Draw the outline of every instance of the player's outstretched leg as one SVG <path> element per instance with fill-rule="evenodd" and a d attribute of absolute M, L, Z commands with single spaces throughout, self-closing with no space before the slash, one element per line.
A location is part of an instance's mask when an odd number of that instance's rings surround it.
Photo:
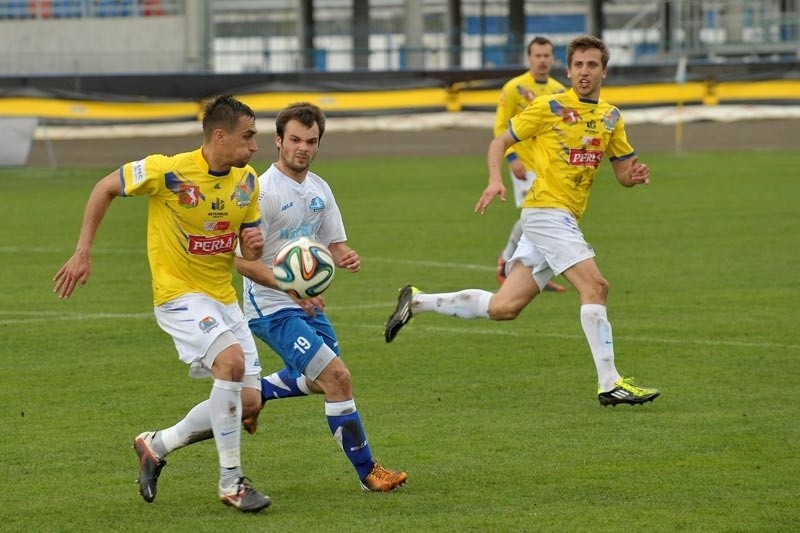
<path fill-rule="evenodd" d="M 648 388 L 635 385 L 632 377 L 619 379 L 612 390 L 605 392 L 598 390 L 598 399 L 600 404 L 604 406 L 622 404 L 638 405 L 653 401 L 660 395 L 660 390 L 653 388 Z"/>
<path fill-rule="evenodd" d="M 396 307 L 393 313 L 389 318 L 385 325 L 384 335 L 387 343 L 392 341 L 403 326 L 410 322 L 413 317 L 411 307 L 413 296 L 421 292 L 415 287 L 409 284 L 400 289 Z"/>

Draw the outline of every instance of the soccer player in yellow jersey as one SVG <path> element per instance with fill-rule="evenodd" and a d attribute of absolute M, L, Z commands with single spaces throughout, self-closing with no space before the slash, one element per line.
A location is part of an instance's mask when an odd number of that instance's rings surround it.
<path fill-rule="evenodd" d="M 117 197 L 148 195 L 147 252 L 150 266 L 156 319 L 160 327 L 172 337 L 180 359 L 191 366 L 192 377 L 214 376 L 209 398 L 197 405 L 177 424 L 164 430 L 143 432 L 133 440 L 139 463 L 139 492 L 148 503 L 155 499 L 158 480 L 168 452 L 214 436 L 219 457 L 220 477 L 218 493 L 222 502 L 245 512 L 257 512 L 271 505 L 270 499 L 253 488 L 243 473 L 240 458 L 241 418 L 260 408 L 260 367 L 255 342 L 240 309 L 232 282 L 232 269 L 237 241 L 245 257 L 259 259 L 265 241 L 258 227 L 260 220 L 257 175 L 248 162 L 257 150 L 255 116 L 248 106 L 228 95 L 212 99 L 203 110 L 203 145 L 195 151 L 170 156 L 152 155 L 124 165 L 96 183 L 87 203 L 75 253 L 54 276 L 54 292 L 67 299 L 78 285 L 84 285 L 91 272 L 91 253 L 98 228 L 112 201 Z"/>
<path fill-rule="evenodd" d="M 474 289 L 442 294 L 425 294 L 410 285 L 401 289 L 396 308 L 385 325 L 385 338 L 388 343 L 415 314 L 428 311 L 464 318 L 489 318 L 495 320 L 513 320 L 540 292 L 552 276 L 562 274 L 580 294 L 580 320 L 598 373 L 598 399 L 601 405 L 640 404 L 654 400 L 661 391 L 635 385 L 631 379 L 622 377 L 615 367 L 612 331 L 606 309 L 609 286 L 597 267 L 594 250 L 585 240 L 578 223 L 586 207 L 590 190 L 603 156 L 609 156 L 617 181 L 624 187 L 649 184 L 650 174 L 647 165 L 640 163 L 627 139 L 621 114 L 617 108 L 600 99 L 601 81 L 606 77 L 609 52 L 604 42 L 592 35 L 573 39 L 567 49 L 568 73 L 572 86 L 567 93 L 537 99 L 524 111 L 512 119 L 509 128 L 490 143 L 487 157 L 489 182 L 475 207 L 476 212 L 483 213 L 497 195 L 505 201 L 506 192 L 501 175 L 503 158 L 507 148 L 524 139 L 535 139 L 534 161 L 537 178 L 523 203 L 521 217 L 524 234 L 508 266 L 508 278 L 496 293 Z"/>
<path fill-rule="evenodd" d="M 520 113 L 537 97 L 566 92 L 565 86 L 550 76 L 553 63 L 553 46 L 551 40 L 538 36 L 529 42 L 527 49 L 528 71 L 511 79 L 504 84 L 496 111 L 494 134 L 496 136 L 507 130 L 510 119 Z M 536 175 L 533 169 L 533 141 L 527 140 L 509 147 L 505 155 L 507 161 L 516 204 L 518 209 L 531 186 Z M 504 283 L 506 276 L 505 266 L 512 255 L 522 234 L 521 222 L 518 220 L 513 226 L 506 245 L 497 259 L 497 277 L 500 284 Z M 545 291 L 563 292 L 565 287 L 550 280 L 545 287 Z"/>

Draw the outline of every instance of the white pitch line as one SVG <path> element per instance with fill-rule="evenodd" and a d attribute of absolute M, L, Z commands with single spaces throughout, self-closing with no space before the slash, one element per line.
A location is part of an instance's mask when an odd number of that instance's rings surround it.
<path fill-rule="evenodd" d="M 761 348 L 800 349 L 800 345 L 765 342 L 733 341 L 698 339 L 670 339 L 647 337 L 626 336 L 618 338 L 626 342 L 633 342 L 661 344 L 745 347 L 750 348 Z M 539 337 L 581 340 L 586 337 L 580 335 L 552 333 L 537 333 L 479 328 L 463 328 L 432 326 L 422 326 L 415 324 L 412 329 L 436 333 L 446 333 L 462 335 L 470 334 L 477 335 L 509 336 L 514 337 Z M 374 324 L 362 324 L 354 325 L 360 328 L 376 328 Z"/>
<path fill-rule="evenodd" d="M 365 262 L 379 262 L 420 266 L 439 268 L 458 268 L 472 270 L 494 271 L 497 267 L 495 266 L 480 264 L 480 265 L 460 263 L 441 262 L 426 260 L 409 260 L 390 258 L 373 258 L 367 257 L 362 259 L 362 264 Z"/>
<path fill-rule="evenodd" d="M 16 255 L 24 253 L 69 254 L 73 252 L 73 249 L 50 247 L 28 247 L 0 246 L 0 254 L 7 254 Z M 92 254 L 105 255 L 131 255 L 129 254 L 141 255 L 144 259 L 146 256 L 146 251 L 143 246 L 142 248 L 97 248 L 92 250 Z"/>
<path fill-rule="evenodd" d="M 153 312 L 131 313 L 76 313 L 72 314 L 55 311 L 20 311 L 16 312 L 0 311 L 0 327 L 11 324 L 23 324 L 53 321 L 74 321 L 87 320 L 154 319 Z M 583 340 L 583 335 L 551 333 L 536 333 L 480 327 L 446 327 L 421 325 L 417 323 L 413 326 L 413 330 L 435 333 L 442 333 L 464 335 L 525 337 L 533 338 L 538 337 L 577 340 Z M 748 341 L 695 339 L 671 339 L 648 337 L 626 336 L 621 338 L 625 342 L 704 346 L 722 346 L 756 348 L 799 350 L 800 345 L 769 342 L 752 342 Z M 377 304 L 346 306 L 337 306 L 328 308 L 329 312 L 382 308 L 391 309 L 391 304 Z M 352 326 L 364 329 L 382 330 L 382 325 L 373 323 L 359 323 Z M 7 319 L 3 317 L 5 315 L 12 317 Z M 15 318 L 23 315 L 26 318 Z"/>
<path fill-rule="evenodd" d="M 436 268 L 461 269 L 468 270 L 493 271 L 497 268 L 489 264 L 476 264 L 445 262 L 426 260 L 417 260 L 362 256 L 362 264 L 371 262 L 378 263 L 387 263 Z M 30 247 L 0 246 L 0 254 L 6 254 L 15 255 L 24 253 L 69 254 L 72 249 L 48 247 Z M 97 248 L 93 250 L 93 254 L 100 255 L 140 255 L 145 259 L 147 251 L 143 248 Z"/>

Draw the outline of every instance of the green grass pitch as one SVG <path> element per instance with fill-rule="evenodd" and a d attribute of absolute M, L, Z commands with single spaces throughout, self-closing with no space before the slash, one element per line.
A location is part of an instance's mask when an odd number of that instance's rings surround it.
<path fill-rule="evenodd" d="M 642 407 L 601 408 L 596 399 L 595 371 L 579 323 L 577 293 L 543 294 L 514 322 L 467 321 L 430 314 L 419 316 L 388 346 L 382 339 L 382 324 L 392 309 L 398 287 L 410 282 L 429 292 L 495 287 L 494 261 L 517 214 L 512 202 L 493 204 L 484 217 L 471 211 L 486 182 L 483 157 L 348 160 L 326 161 L 324 151 L 315 167 L 334 187 L 347 227 L 350 244 L 362 254 L 363 272 L 353 275 L 340 271 L 327 295 L 328 309 L 353 376 L 357 402 L 375 455 L 388 466 L 409 471 L 409 484 L 393 494 L 365 494 L 327 428 L 320 396 L 267 404 L 256 436 L 243 435 L 244 470 L 275 502 L 259 516 L 244 516 L 218 503 L 216 453 L 210 441 L 173 453 L 159 481 L 158 500 L 148 506 L 136 492 L 137 461 L 130 440 L 141 431 L 171 425 L 208 394 L 210 383 L 190 380 L 169 339 L 154 322 L 144 245 L 146 200 L 115 200 L 96 241 L 93 277 L 68 302 L 52 294 L 52 276 L 73 250 L 90 187 L 109 169 L 8 169 L 0 171 L 0 186 L 6 229 L 0 236 L 0 330 L 3 363 L 0 367 L 0 472 L 3 482 L 0 528 L 5 531 L 266 531 L 790 531 L 800 523 L 800 336 L 800 178 L 800 152 L 768 151 L 642 155 L 654 175 L 651 186 L 625 189 L 616 185 L 607 162 L 596 183 L 582 227 L 611 286 L 609 314 L 614 329 L 618 369 L 664 392 L 656 402 Z M 279 359 L 260 343 L 264 370 L 277 370 Z"/>

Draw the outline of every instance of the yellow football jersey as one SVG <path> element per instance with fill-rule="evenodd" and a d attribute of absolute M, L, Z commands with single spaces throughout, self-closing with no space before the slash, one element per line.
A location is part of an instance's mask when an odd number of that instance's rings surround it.
<path fill-rule="evenodd" d="M 589 193 L 604 154 L 609 156 L 611 160 L 629 158 L 635 154 L 627 139 L 620 110 L 603 100 L 596 101 L 579 99 L 572 89 L 563 94 L 537 99 L 524 111 L 512 119 L 509 131 L 516 140 L 534 139 L 534 170 L 538 176 L 523 202 L 521 207 L 553 207 L 568 210 L 579 220 L 586 209 Z"/>
<path fill-rule="evenodd" d="M 242 227 L 257 226 L 260 221 L 257 174 L 251 166 L 231 168 L 229 172 L 219 175 L 210 171 L 199 149 L 171 156 L 151 155 L 141 160 L 125 164 L 120 168 L 123 196 L 149 195 L 147 227 L 147 250 L 152 278 L 154 305 L 159 305 L 188 293 L 203 293 L 225 304 L 237 302 L 237 296 L 232 284 L 232 268 L 239 231 Z"/>
<path fill-rule="evenodd" d="M 511 79 L 504 84 L 496 111 L 494 133 L 495 137 L 507 130 L 509 126 L 509 120 L 521 112 L 536 98 L 565 92 L 565 87 L 553 78 L 548 78 L 545 83 L 537 83 L 530 71 L 524 73 Z M 505 155 L 508 160 L 518 156 L 527 169 L 533 169 L 533 147 L 531 142 L 522 142 L 511 147 Z"/>

